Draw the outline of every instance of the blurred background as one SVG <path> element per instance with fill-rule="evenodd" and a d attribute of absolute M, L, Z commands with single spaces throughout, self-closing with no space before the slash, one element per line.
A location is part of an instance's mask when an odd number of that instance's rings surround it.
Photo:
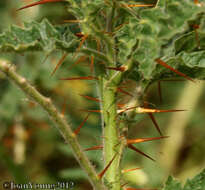
<path fill-rule="evenodd" d="M 16 86 L 11 83 L 0 72 L 0 181 L 14 181 L 17 183 L 26 183 L 28 182 L 50 184 L 60 182 L 64 182 L 75 183 L 73 189 L 80 190 L 88 190 L 92 189 L 85 175 L 74 158 L 69 145 L 65 143 L 59 132 L 51 122 L 45 112 L 37 105 L 25 96 Z M 139 167 L 142 169 L 123 174 L 125 181 L 129 182 L 129 186 L 136 187 L 148 187 L 152 188 L 157 187 L 160 189 L 170 174 L 178 178 L 183 182 L 188 178 L 191 178 L 199 172 L 205 167 L 205 103 L 204 99 L 205 93 L 204 82 L 200 81 L 194 83 L 183 81 L 161 81 L 162 101 L 160 101 L 158 90 L 158 84 L 153 84 L 149 89 L 146 98 L 148 102 L 157 108 L 164 109 L 185 109 L 188 111 L 173 113 L 162 113 L 154 115 L 160 127 L 163 134 L 171 137 L 157 141 L 141 143 L 136 145 L 139 149 L 154 158 L 156 163 L 130 150 L 126 150 L 123 159 L 123 168 L 126 169 Z M 0 58 L 6 58 L 16 65 L 18 72 L 27 78 L 43 95 L 51 97 L 54 103 L 65 115 L 65 117 L 71 121 L 73 129 L 77 128 L 87 115 L 87 113 L 79 111 L 81 109 L 99 109 L 98 103 L 86 99 L 79 95 L 85 95 L 97 97 L 96 86 L 94 81 L 60 81 L 59 78 L 77 76 L 85 76 L 89 75 L 88 59 L 69 70 L 70 65 L 74 63 L 72 59 L 72 54 L 68 56 L 61 66 L 52 77 L 51 73 L 62 56 L 63 52 L 57 51 L 47 56 L 41 52 L 33 52 L 21 54 L 9 53 L 0 53 Z M 36 21 L 40 21 L 46 17 L 53 25 L 62 24 L 62 21 L 70 18 L 63 3 L 54 3 L 42 5 L 16 12 L 16 9 L 31 2 L 30 0 L 12 1 L 14 0 L 8 0 L 4 1 L 0 1 L 0 33 L 8 29 L 12 23 L 22 27 L 23 22 Z M 93 112 L 81 130 L 79 136 L 79 141 L 83 148 L 87 148 L 101 144 L 102 137 L 100 122 L 100 115 Z M 147 115 L 143 115 L 138 122 L 129 128 L 129 138 L 151 137 L 155 137 L 159 136 L 151 120 Z M 91 151 L 86 153 L 99 173 L 103 168 L 101 151 Z"/>

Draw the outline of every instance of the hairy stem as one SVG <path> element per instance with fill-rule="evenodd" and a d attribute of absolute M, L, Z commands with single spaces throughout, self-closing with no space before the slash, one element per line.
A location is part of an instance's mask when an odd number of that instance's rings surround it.
<path fill-rule="evenodd" d="M 87 157 L 82 150 L 79 144 L 75 135 L 72 131 L 70 126 L 71 125 L 67 123 L 62 114 L 60 114 L 53 104 L 50 99 L 45 97 L 38 92 L 35 88 L 28 83 L 25 78 L 16 73 L 15 69 L 13 65 L 5 61 L 0 60 L 0 71 L 1 71 L 23 91 L 24 91 L 24 93 L 30 97 L 36 102 L 45 110 L 56 125 L 62 135 L 66 141 L 68 143 L 69 143 L 73 151 L 73 153 L 76 159 L 87 174 L 91 183 L 96 190 L 104 190 L 106 189 L 104 185 L 101 182 L 93 167 Z"/>
<path fill-rule="evenodd" d="M 105 165 L 107 165 L 113 157 L 117 152 L 117 155 L 107 171 L 105 176 L 106 184 L 108 184 L 109 189 L 112 190 L 120 190 L 120 169 L 119 165 L 120 159 L 119 151 L 120 151 L 119 137 L 116 119 L 117 119 L 116 97 L 116 87 L 109 87 L 106 85 L 104 85 L 108 82 L 105 78 L 101 78 L 100 80 L 102 103 L 103 125 L 103 137 L 104 135 L 103 141 L 103 145 L 104 149 L 103 149 Z"/>

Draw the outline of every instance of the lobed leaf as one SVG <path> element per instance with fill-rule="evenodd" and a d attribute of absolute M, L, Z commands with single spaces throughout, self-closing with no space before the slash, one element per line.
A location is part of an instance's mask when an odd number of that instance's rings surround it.
<path fill-rule="evenodd" d="M 187 180 L 183 188 L 182 187 L 182 186 L 179 181 L 178 181 L 172 177 L 170 176 L 167 181 L 164 188 L 162 189 L 165 190 L 204 190 L 205 188 L 205 170 L 203 170 L 203 171 L 190 180 Z"/>
<path fill-rule="evenodd" d="M 74 35 L 70 30 L 68 26 L 59 26 L 55 27 L 49 23 L 48 19 L 44 19 L 41 23 L 33 22 L 29 23 L 25 23 L 23 28 L 16 26 L 11 26 L 10 30 L 5 32 L 2 34 L 0 34 L 0 50 L 4 52 L 9 52 L 13 51 L 17 52 L 32 51 L 44 51 L 47 53 L 49 53 L 56 49 L 59 49 L 64 50 L 68 52 L 73 52 L 76 48 L 78 43 L 77 39 Z"/>
<path fill-rule="evenodd" d="M 141 77 L 136 80 L 145 80 L 148 84 L 161 78 L 168 77 L 175 77 L 176 74 L 163 68 L 159 68 L 154 61 L 156 58 L 165 57 L 167 60 L 172 59 L 172 63 L 175 69 L 180 69 L 181 72 L 189 73 L 189 65 L 183 61 L 178 63 L 181 59 L 181 55 L 176 55 L 183 51 L 189 52 L 198 51 L 198 43 L 196 37 L 198 34 L 198 40 L 200 43 L 200 50 L 203 50 L 205 46 L 204 25 L 204 12 L 203 8 L 195 5 L 193 1 L 189 0 L 183 0 L 183 3 L 175 0 L 164 1 L 160 0 L 154 8 L 141 9 L 137 8 L 133 8 L 134 12 L 138 13 L 138 17 L 133 17 L 133 15 L 126 16 L 129 18 L 128 24 L 125 24 L 116 34 L 118 41 L 119 52 L 118 55 L 119 61 L 122 65 L 130 56 L 135 64 L 138 71 Z M 199 24 L 200 31 L 196 35 L 196 30 L 191 27 L 194 23 Z M 192 74 L 191 76 L 197 78 L 203 79 L 202 78 Z M 173 63 L 173 60 L 177 60 L 177 62 Z M 195 61 L 194 63 L 198 67 L 197 63 Z"/>

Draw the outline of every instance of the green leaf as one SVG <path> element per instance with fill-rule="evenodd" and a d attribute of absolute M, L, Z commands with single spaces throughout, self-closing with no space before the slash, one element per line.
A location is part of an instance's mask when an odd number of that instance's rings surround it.
<path fill-rule="evenodd" d="M 129 57 L 131 57 L 133 62 L 137 62 L 136 66 L 138 71 L 142 77 L 140 80 L 145 80 L 151 82 L 164 77 L 173 77 L 177 76 L 175 73 L 163 68 L 155 63 L 155 58 L 163 57 L 167 60 L 172 59 L 172 65 L 177 69 L 180 69 L 186 73 L 190 73 L 190 66 L 184 62 L 184 58 L 176 63 L 173 62 L 173 60 L 178 60 L 182 58 L 179 56 L 173 57 L 183 51 L 190 52 L 201 50 L 204 50 L 205 37 L 203 29 L 203 21 L 204 19 L 203 8 L 195 5 L 193 1 L 189 0 L 184 0 L 183 3 L 176 0 L 159 0 L 155 8 L 144 8 L 146 9 L 133 8 L 139 18 L 133 17 L 133 15 L 129 15 L 129 23 L 124 25 L 117 33 L 118 45 L 119 50 L 118 57 L 118 61 L 122 64 L 126 62 Z M 192 25 L 198 24 L 201 30 L 196 32 Z M 191 76 L 202 79 L 203 77 L 193 73 Z M 200 66 L 198 64 L 195 69 Z M 200 50 L 199 47 L 199 42 L 200 40 Z M 197 64 L 195 60 L 194 64 Z"/>
<path fill-rule="evenodd" d="M 189 178 L 186 182 L 183 188 L 182 189 L 182 184 L 181 186 L 180 182 L 175 179 L 171 177 L 169 177 L 166 183 L 164 188 L 162 189 L 165 190 L 204 190 L 205 188 L 205 170 L 202 171 L 202 172 L 197 175 L 192 179 L 190 180 Z"/>
<path fill-rule="evenodd" d="M 68 25 L 59 26 L 55 27 L 51 25 L 47 19 L 44 19 L 41 23 L 33 22 L 29 23 L 25 23 L 23 28 L 16 26 L 11 26 L 10 30 L 5 32 L 2 34 L 0 34 L 0 51 L 7 52 L 16 51 L 14 52 L 35 51 L 44 51 L 48 54 L 54 50 L 57 49 L 66 50 L 64 51 L 72 52 L 76 49 L 78 42 L 77 38 L 74 35 L 70 30 L 68 26 Z"/>
<path fill-rule="evenodd" d="M 182 51 L 191 52 L 198 49 L 200 50 L 205 49 L 205 33 L 201 32 L 197 32 L 197 35 L 195 31 L 188 33 L 184 35 L 183 35 L 175 41 L 174 46 L 175 50 L 175 54 L 177 54 Z M 196 39 L 197 38 L 199 39 Z"/>
<path fill-rule="evenodd" d="M 162 189 L 165 190 L 183 190 L 181 188 L 181 184 L 175 179 L 172 177 L 170 175 L 166 183 L 164 188 Z"/>
<path fill-rule="evenodd" d="M 183 190 L 204 190 L 205 188 L 205 170 L 203 170 L 203 171 L 192 179 L 191 180 L 187 180 L 187 181 L 185 185 Z"/>
<path fill-rule="evenodd" d="M 205 78 L 205 50 L 201 51 L 197 51 L 189 53 L 184 51 L 178 54 L 177 56 L 168 58 L 164 60 L 167 64 L 185 74 L 195 79 L 204 80 Z M 180 77 L 177 74 L 165 68 L 160 65 L 157 65 L 156 68 L 152 74 L 153 78 L 153 80 L 158 80 L 165 79 L 173 77 Z"/>

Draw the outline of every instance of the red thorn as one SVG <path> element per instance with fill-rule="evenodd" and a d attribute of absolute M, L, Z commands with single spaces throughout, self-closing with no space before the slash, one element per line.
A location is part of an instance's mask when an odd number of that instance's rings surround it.
<path fill-rule="evenodd" d="M 57 64 L 55 68 L 51 74 L 51 76 L 53 76 L 55 72 L 56 72 L 59 67 L 63 62 L 68 55 L 68 53 L 67 53 L 63 54 L 63 55 Z"/>
<path fill-rule="evenodd" d="M 198 30 L 200 26 L 196 24 L 193 25 L 193 26 L 195 33 L 195 38 L 197 43 L 197 47 L 200 48 L 200 43 L 198 34 Z"/>
<path fill-rule="evenodd" d="M 42 62 L 43 65 L 47 60 L 49 56 L 49 55 L 50 54 L 46 55 Z"/>
<path fill-rule="evenodd" d="M 122 173 L 126 173 L 132 171 L 134 171 L 142 168 L 131 168 L 133 169 L 128 169 L 122 170 Z"/>
<path fill-rule="evenodd" d="M 80 109 L 79 111 L 89 112 L 100 113 L 101 113 L 101 110 L 90 110 Z"/>
<path fill-rule="evenodd" d="M 188 80 L 193 81 L 191 82 L 195 82 L 193 79 L 183 73 L 182 73 L 179 71 L 170 66 L 160 59 L 159 58 L 154 60 L 156 61 L 156 62 L 161 65 L 170 70 L 183 77 L 187 79 Z"/>
<path fill-rule="evenodd" d="M 90 69 L 91 73 L 93 73 L 94 67 L 94 56 L 91 56 Z"/>
<path fill-rule="evenodd" d="M 136 110 L 137 113 L 159 113 L 172 112 L 185 111 L 187 110 L 174 110 L 176 109 L 165 110 L 151 109 L 147 108 L 137 107 Z"/>
<path fill-rule="evenodd" d="M 121 28 L 126 24 L 129 24 L 129 22 L 124 22 L 126 23 L 121 24 L 114 29 L 115 31 L 115 32 L 119 30 Z"/>
<path fill-rule="evenodd" d="M 118 103 L 117 106 L 118 108 L 122 108 L 127 104 L 122 104 Z"/>
<path fill-rule="evenodd" d="M 61 80 L 98 80 L 98 78 L 96 77 L 90 76 L 86 76 L 84 77 L 78 77 L 64 78 L 59 79 Z"/>
<path fill-rule="evenodd" d="M 28 100 L 28 104 L 29 108 L 33 108 L 34 107 L 37 105 L 36 103 L 30 100 Z"/>
<path fill-rule="evenodd" d="M 75 37 L 76 36 L 80 38 L 84 37 L 84 36 L 80 31 L 79 33 L 75 33 Z"/>
<path fill-rule="evenodd" d="M 101 52 L 100 51 L 101 47 L 99 39 L 95 38 L 97 45 L 97 51 Z"/>
<path fill-rule="evenodd" d="M 191 26 L 195 29 L 199 29 L 201 27 L 197 24 L 194 24 Z"/>
<path fill-rule="evenodd" d="M 80 58 L 73 64 L 68 67 L 68 71 L 69 70 L 74 66 L 80 63 L 81 62 L 85 61 L 87 57 L 85 56 L 80 56 L 82 57 L 78 57 Z"/>
<path fill-rule="evenodd" d="M 122 88 L 118 87 L 117 90 L 118 91 L 125 94 L 130 96 L 133 97 L 133 95 L 129 93 L 128 92 L 123 90 Z"/>
<path fill-rule="evenodd" d="M 120 85 L 119 87 L 122 89 L 123 88 L 130 88 L 127 86 Z"/>
<path fill-rule="evenodd" d="M 148 113 L 149 116 L 154 124 L 155 127 L 161 136 L 163 136 L 158 124 L 157 123 L 152 113 Z"/>
<path fill-rule="evenodd" d="M 84 95 L 78 94 L 81 96 L 85 98 L 93 101 L 99 102 L 101 101 L 97 98 L 92 97 Z"/>
<path fill-rule="evenodd" d="M 125 183 L 120 186 L 122 188 L 128 184 L 128 182 Z"/>
<path fill-rule="evenodd" d="M 63 106 L 62 109 L 61 114 L 64 115 L 66 110 L 66 99 L 64 98 Z"/>
<path fill-rule="evenodd" d="M 107 69 L 114 70 L 118 71 L 123 72 L 126 70 L 126 67 L 120 66 L 122 67 L 106 67 Z"/>
<path fill-rule="evenodd" d="M 87 120 L 90 115 L 89 113 L 86 117 L 76 130 L 74 131 L 75 135 L 78 135 L 80 131 L 80 130 L 83 126 Z"/>
<path fill-rule="evenodd" d="M 123 6 L 128 7 L 151 7 L 155 5 L 153 4 L 128 4 L 124 5 L 123 3 Z"/>
<path fill-rule="evenodd" d="M 77 48 L 76 52 L 77 54 L 78 53 L 81 47 L 85 41 L 88 37 L 88 34 L 86 34 L 80 39 L 82 39 L 80 43 L 78 48 Z M 76 54 L 74 56 L 75 57 Z"/>
<path fill-rule="evenodd" d="M 40 1 L 27 5 L 18 9 L 17 10 L 17 11 L 32 7 L 37 5 L 49 3 L 56 2 L 60 2 L 64 0 L 40 0 Z"/>
<path fill-rule="evenodd" d="M 103 146 L 101 145 L 97 146 L 95 146 L 85 149 L 84 150 L 84 151 L 97 150 L 103 149 Z"/>
<path fill-rule="evenodd" d="M 129 144 L 128 147 L 129 148 L 142 155 L 148 158 L 153 161 L 156 161 L 154 159 L 149 156 L 138 149 L 131 144 Z"/>
<path fill-rule="evenodd" d="M 114 160 L 117 155 L 117 153 L 116 153 L 107 165 L 104 169 L 99 175 L 98 173 L 98 177 L 101 179 L 110 166 Z"/>
<path fill-rule="evenodd" d="M 131 139 L 127 139 L 127 145 L 132 144 L 144 142 L 150 141 L 157 140 L 164 138 L 168 138 L 168 136 L 160 136 L 162 137 L 157 137 L 147 138 L 143 138 Z"/>
<path fill-rule="evenodd" d="M 139 106 L 133 106 L 135 107 L 130 107 L 118 112 L 118 114 L 120 114 L 129 110 L 137 108 Z"/>
<path fill-rule="evenodd" d="M 154 124 L 155 127 L 161 136 L 163 136 L 163 135 L 159 127 L 159 126 L 156 121 L 152 113 L 148 113 L 149 116 Z M 148 103 L 146 102 L 144 102 L 144 106 L 146 106 L 147 108 Z"/>

